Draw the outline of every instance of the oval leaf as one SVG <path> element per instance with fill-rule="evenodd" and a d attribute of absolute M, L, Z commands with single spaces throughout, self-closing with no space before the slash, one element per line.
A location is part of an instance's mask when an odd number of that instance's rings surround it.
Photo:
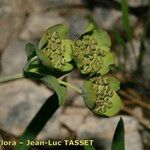
<path fill-rule="evenodd" d="M 57 79 L 58 78 L 53 77 L 55 76 L 46 75 L 48 76 L 44 76 L 41 80 L 43 82 L 50 88 L 52 87 L 57 94 L 59 99 L 59 105 L 63 105 L 65 101 L 66 97 L 67 92 L 66 94 L 66 88 L 65 87 L 60 85 Z"/>
<path fill-rule="evenodd" d="M 85 81 L 82 88 L 83 92 L 83 94 L 82 95 L 87 106 L 91 109 L 94 107 L 96 98 L 96 94 L 94 90 L 93 89 L 93 83 L 89 81 Z"/>
<path fill-rule="evenodd" d="M 109 84 L 112 90 L 114 91 L 118 91 L 120 88 L 120 81 L 117 79 L 113 77 L 107 77 L 108 81 L 109 79 Z"/>
<path fill-rule="evenodd" d="M 36 49 L 35 45 L 31 43 L 27 43 L 25 47 L 25 50 L 28 60 L 32 59 L 35 55 L 36 57 Z"/>
<path fill-rule="evenodd" d="M 101 29 L 97 30 L 95 30 L 93 31 L 94 37 L 98 40 L 98 44 L 100 47 L 103 46 L 110 47 L 111 45 L 111 41 L 110 37 L 107 32 Z"/>
<path fill-rule="evenodd" d="M 46 33 L 44 33 L 39 43 L 38 48 L 38 49 L 42 49 L 43 47 L 46 43 L 48 38 L 47 37 Z"/>

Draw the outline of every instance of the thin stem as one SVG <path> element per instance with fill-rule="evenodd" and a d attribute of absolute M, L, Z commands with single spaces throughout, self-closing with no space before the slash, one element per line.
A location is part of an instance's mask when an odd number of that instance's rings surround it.
<path fill-rule="evenodd" d="M 11 75 L 3 77 L 0 77 L 0 83 L 2 83 L 10 81 L 17 79 L 23 78 L 24 77 L 23 73 L 19 73 L 17 74 Z"/>
<path fill-rule="evenodd" d="M 17 79 L 19 79 L 24 77 L 23 73 L 17 73 L 19 74 L 10 75 L 5 77 L 1 77 L 0 79 L 0 83 L 2 83 L 10 81 Z M 69 83 L 63 81 L 59 79 L 58 78 L 58 82 L 63 85 L 67 86 L 73 89 L 79 93 L 82 94 L 82 90 L 79 88 Z"/>
<path fill-rule="evenodd" d="M 61 81 L 63 80 L 58 79 L 58 82 L 61 84 L 69 87 L 81 94 L 82 94 L 82 90 L 79 88 L 67 82 Z"/>

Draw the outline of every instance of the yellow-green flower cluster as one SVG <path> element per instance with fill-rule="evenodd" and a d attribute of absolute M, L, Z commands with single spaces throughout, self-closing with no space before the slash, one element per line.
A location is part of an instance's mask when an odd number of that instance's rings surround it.
<path fill-rule="evenodd" d="M 95 107 L 95 111 L 101 112 L 104 113 L 108 110 L 106 109 L 109 109 L 113 107 L 113 103 L 111 102 L 111 98 L 113 95 L 114 94 L 109 85 L 109 82 L 107 78 L 98 78 L 96 77 L 89 80 L 92 81 L 94 83 L 93 87 L 95 91 L 96 89 L 96 94 Z"/>
<path fill-rule="evenodd" d="M 71 40 L 67 39 L 66 40 L 66 36 L 68 32 L 68 28 L 62 25 L 55 25 L 57 26 L 50 27 L 45 33 L 40 41 L 39 48 L 37 51 L 38 58 L 41 60 L 42 64 L 50 69 L 53 69 L 61 71 L 69 71 L 73 69 L 73 65 L 69 62 L 72 60 L 72 46 L 73 42 Z"/>
<path fill-rule="evenodd" d="M 116 79 L 112 77 L 105 77 L 104 75 L 110 71 L 111 67 L 115 62 L 115 57 L 111 50 L 111 41 L 109 35 L 103 30 L 97 28 L 92 24 L 87 28 L 85 33 L 83 33 L 75 42 L 67 38 L 69 30 L 67 27 L 61 24 L 58 24 L 47 29 L 47 31 L 43 35 L 39 43 L 38 48 L 34 48 L 30 43 L 27 47 L 28 62 L 26 66 L 26 70 L 30 70 L 30 71 L 38 74 L 37 78 L 41 78 L 41 76 L 46 75 L 55 74 L 56 70 L 56 75 L 61 74 L 65 74 L 70 71 L 77 67 L 81 73 L 89 76 L 89 79 L 84 81 L 83 87 L 82 88 L 82 92 L 80 89 L 78 90 L 82 95 L 87 106 L 90 110 L 96 114 L 103 116 L 112 116 L 119 112 L 121 105 L 121 101 L 117 93 L 119 86 L 120 82 Z M 33 57 L 34 59 L 30 59 Z"/>
<path fill-rule="evenodd" d="M 105 56 L 105 52 L 102 50 L 101 50 L 97 47 L 97 43 L 93 36 L 85 35 L 84 34 L 83 38 L 76 41 L 74 56 L 75 58 L 81 61 L 82 65 L 80 68 L 81 72 L 84 73 L 94 73 L 99 71 L 103 62 L 104 61 L 100 58 L 104 56 Z"/>
<path fill-rule="evenodd" d="M 121 101 L 117 93 L 116 92 L 119 88 L 119 82 L 117 79 L 110 77 L 94 77 L 87 81 L 85 81 L 83 89 L 83 93 L 85 102 L 90 109 L 95 113 L 99 115 L 110 116 L 111 116 L 117 113 L 120 109 L 121 105 Z"/>
<path fill-rule="evenodd" d="M 108 34 L 106 32 L 97 30 L 93 30 L 91 31 L 86 33 L 81 36 L 75 43 L 73 54 L 74 59 L 78 67 L 82 74 L 100 74 L 102 75 L 107 73 L 110 69 L 110 65 L 114 64 L 115 60 L 115 59 L 114 55 L 110 52 L 110 47 L 111 45 Z M 102 34 L 103 38 L 104 39 L 99 38 L 100 35 L 100 38 Z M 108 44 L 107 42 L 108 40 Z"/>
<path fill-rule="evenodd" d="M 63 47 L 61 46 L 62 42 L 61 38 L 60 37 L 58 32 L 55 32 L 51 35 L 50 36 L 48 32 L 47 35 L 48 39 L 47 42 L 47 46 L 42 49 L 42 52 L 47 56 L 48 56 L 51 61 L 53 67 L 57 69 L 60 69 L 67 63 L 65 59 L 65 47 Z"/>

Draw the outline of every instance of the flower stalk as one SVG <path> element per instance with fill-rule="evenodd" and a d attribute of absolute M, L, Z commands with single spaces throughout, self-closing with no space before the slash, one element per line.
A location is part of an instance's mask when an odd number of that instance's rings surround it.
<path fill-rule="evenodd" d="M 76 86 L 71 84 L 67 82 L 61 81 L 63 80 L 58 79 L 58 81 L 59 83 L 68 87 L 69 87 L 74 90 L 80 94 L 82 94 L 82 90 Z"/>
<path fill-rule="evenodd" d="M 17 73 L 19 74 L 10 75 L 5 77 L 1 77 L 0 80 L 0 84 L 6 82 L 7 82 L 18 79 L 24 78 L 24 75 L 21 73 Z M 61 80 L 62 79 L 57 79 L 60 84 L 63 85 L 64 85 L 74 90 L 80 94 L 82 94 L 82 90 L 76 86 L 69 83 Z"/>

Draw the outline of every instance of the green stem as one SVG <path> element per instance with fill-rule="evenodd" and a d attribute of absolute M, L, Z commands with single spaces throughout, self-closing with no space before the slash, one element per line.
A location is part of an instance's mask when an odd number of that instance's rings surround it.
<path fill-rule="evenodd" d="M 17 79 L 23 78 L 24 77 L 23 73 L 19 73 L 17 74 L 11 75 L 3 77 L 0 77 L 0 83 L 2 83 L 10 81 Z"/>
<path fill-rule="evenodd" d="M 24 77 L 23 73 L 17 73 L 19 74 L 10 75 L 5 77 L 1 77 L 0 79 L 0 83 L 2 83 L 14 80 L 19 79 Z M 58 82 L 63 85 L 67 86 L 73 89 L 79 93 L 82 94 L 82 90 L 79 88 L 69 83 L 63 81 L 59 79 L 58 78 Z"/>
<path fill-rule="evenodd" d="M 67 82 L 61 81 L 63 80 L 58 79 L 58 82 L 61 84 L 71 88 L 81 94 L 82 94 L 82 90 L 79 88 Z"/>

